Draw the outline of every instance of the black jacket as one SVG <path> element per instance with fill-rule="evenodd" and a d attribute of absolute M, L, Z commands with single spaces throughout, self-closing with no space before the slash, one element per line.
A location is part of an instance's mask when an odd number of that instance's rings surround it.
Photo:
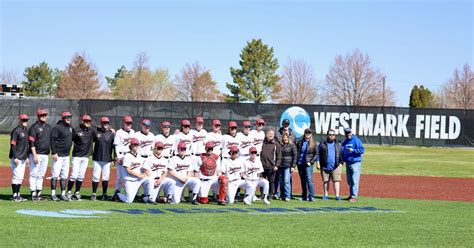
<path fill-rule="evenodd" d="M 73 132 L 71 125 L 68 124 L 61 120 L 57 124 L 53 129 L 51 133 L 51 150 L 53 155 L 56 154 L 60 157 L 65 157 L 70 155 L 70 152 L 72 144 L 72 130 Z"/>
<path fill-rule="evenodd" d="M 282 161 L 280 165 L 280 167 L 285 168 L 291 167 L 295 167 L 297 163 L 297 156 L 298 154 L 296 146 L 294 143 L 287 143 L 289 144 L 284 144 L 281 149 L 282 155 Z"/>
<path fill-rule="evenodd" d="M 28 140 L 29 138 L 29 150 L 31 154 L 31 148 L 35 146 L 36 152 L 37 154 L 48 155 L 50 154 L 50 147 L 52 127 L 47 123 L 43 123 L 39 121 L 38 121 L 32 125 L 29 129 L 28 136 L 29 134 Z"/>
<path fill-rule="evenodd" d="M 316 162 L 317 158 L 317 145 L 315 144 L 314 148 L 311 149 L 309 145 L 310 144 L 308 144 L 306 152 L 306 159 L 305 164 L 309 162 L 312 164 L 313 164 Z M 304 138 L 300 140 L 299 140 L 297 144 L 297 160 L 299 160 L 302 151 L 301 151 L 304 139 Z"/>
<path fill-rule="evenodd" d="M 93 161 L 109 162 L 113 161 L 112 153 L 113 155 L 114 153 L 114 144 L 113 146 L 115 134 L 110 130 L 107 130 L 101 127 L 98 127 L 95 136 L 95 144 L 93 154 Z"/>
<path fill-rule="evenodd" d="M 273 141 L 268 141 L 265 137 L 265 139 L 262 145 L 262 150 L 260 156 L 261 161 L 264 169 L 269 169 L 274 167 L 275 166 L 279 167 L 281 163 L 281 145 L 275 140 L 277 139 L 273 139 Z"/>
<path fill-rule="evenodd" d="M 326 169 L 327 165 L 328 153 L 328 147 L 327 149 L 328 144 L 327 140 L 322 140 L 319 145 L 318 147 L 319 159 L 319 163 L 322 169 Z M 334 168 L 337 168 L 342 162 L 343 164 L 343 157 L 341 153 L 341 142 L 336 140 L 335 141 L 335 163 Z"/>
<path fill-rule="evenodd" d="M 81 123 L 78 127 L 74 128 L 73 133 L 73 140 L 74 146 L 72 154 L 73 157 L 89 157 L 92 153 L 93 143 L 95 135 L 97 128 L 92 126 L 88 127 L 86 127 L 82 124 Z"/>

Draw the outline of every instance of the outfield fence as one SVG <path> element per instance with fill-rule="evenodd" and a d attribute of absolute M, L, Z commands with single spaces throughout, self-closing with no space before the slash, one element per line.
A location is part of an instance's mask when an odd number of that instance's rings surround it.
<path fill-rule="evenodd" d="M 315 139 L 319 141 L 325 137 L 326 131 L 330 128 L 335 129 L 339 139 L 343 139 L 343 127 L 351 127 L 365 143 L 376 144 L 429 146 L 451 146 L 474 147 L 474 110 L 446 109 L 421 109 L 390 107 L 364 107 L 321 105 L 254 104 L 250 103 L 220 103 L 198 102 L 102 100 L 77 100 L 42 98 L 23 98 L 21 99 L 0 99 L 0 133 L 9 133 L 17 124 L 17 118 L 20 113 L 28 114 L 31 120 L 36 119 L 35 113 L 38 108 L 44 108 L 48 110 L 50 116 L 48 122 L 53 125 L 59 120 L 61 111 L 70 111 L 73 115 L 73 126 L 77 126 L 80 121 L 80 115 L 89 114 L 97 125 L 100 116 L 108 116 L 113 127 L 120 128 L 122 116 L 131 115 L 134 119 L 134 126 L 136 130 L 141 120 L 145 118 L 152 120 L 152 132 L 159 133 L 159 124 L 166 119 L 171 122 L 173 128 L 179 128 L 179 124 L 182 119 L 188 119 L 192 121 L 195 116 L 202 116 L 206 121 L 204 127 L 210 131 L 211 119 L 220 119 L 225 133 L 228 120 L 237 121 L 241 126 L 241 121 L 246 120 L 254 121 L 259 118 L 263 118 L 268 126 L 278 129 L 282 120 L 287 117 L 290 121 L 296 137 L 302 136 L 304 128 L 311 128 L 315 134 Z"/>

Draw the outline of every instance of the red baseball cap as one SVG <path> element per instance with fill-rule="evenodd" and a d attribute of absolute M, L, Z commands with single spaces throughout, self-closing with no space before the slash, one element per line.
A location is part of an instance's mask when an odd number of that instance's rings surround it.
<path fill-rule="evenodd" d="M 231 121 L 228 123 L 228 127 L 230 128 L 233 127 L 237 128 L 238 126 L 236 122 L 235 121 Z"/>
<path fill-rule="evenodd" d="M 128 123 L 132 123 L 133 121 L 132 117 L 128 115 L 127 115 L 123 117 L 123 122 Z"/>
<path fill-rule="evenodd" d="M 130 138 L 130 145 L 139 145 L 139 143 L 138 139 L 134 138 Z"/>
<path fill-rule="evenodd" d="M 218 125 L 222 125 L 221 124 L 220 120 L 216 119 L 212 120 L 212 126 Z"/>
<path fill-rule="evenodd" d="M 38 109 L 36 113 L 38 117 L 39 116 L 46 115 L 48 114 L 46 110 L 47 109 Z"/>
<path fill-rule="evenodd" d="M 24 114 L 20 114 L 19 116 L 19 120 L 28 120 L 29 119 L 28 115 Z"/>
<path fill-rule="evenodd" d="M 62 112 L 61 115 L 62 118 L 69 117 L 71 117 L 72 116 L 70 112 L 64 111 L 66 112 Z"/>
<path fill-rule="evenodd" d="M 198 115 L 195 119 L 195 122 L 198 123 L 204 123 L 204 121 L 203 117 L 199 116 Z"/>
<path fill-rule="evenodd" d="M 249 151 L 250 153 L 255 152 L 257 152 L 257 148 L 253 146 L 249 149 Z"/>
<path fill-rule="evenodd" d="M 108 117 L 104 116 L 100 118 L 100 122 L 103 123 L 109 123 L 110 121 Z"/>
<path fill-rule="evenodd" d="M 261 118 L 256 120 L 256 124 L 265 124 L 265 123 L 264 119 Z"/>
<path fill-rule="evenodd" d="M 151 125 L 151 121 L 147 119 L 144 119 L 144 121 L 143 119 L 141 123 L 146 126 L 150 126 Z"/>
<path fill-rule="evenodd" d="M 88 115 L 83 115 L 82 118 L 83 121 L 92 121 L 91 117 Z"/>
<path fill-rule="evenodd" d="M 161 127 L 164 127 L 169 126 L 167 127 L 171 126 L 171 123 L 169 121 L 164 121 L 161 123 Z"/>
<path fill-rule="evenodd" d="M 240 149 L 236 146 L 231 146 L 229 150 L 231 151 L 229 152 L 238 152 L 239 150 Z"/>
<path fill-rule="evenodd" d="M 186 150 L 187 148 L 186 143 L 184 142 L 180 142 L 177 147 L 179 151 L 180 150 L 184 150 L 182 149 Z"/>
<path fill-rule="evenodd" d="M 154 146 L 156 148 L 164 148 L 164 144 L 160 141 L 157 141 Z"/>
<path fill-rule="evenodd" d="M 206 150 L 214 147 L 214 143 L 212 141 L 208 141 L 207 143 L 206 141 L 205 148 Z"/>
<path fill-rule="evenodd" d="M 181 121 L 181 126 L 190 126 L 191 124 L 189 120 L 187 119 L 185 119 Z"/>
<path fill-rule="evenodd" d="M 243 121 L 243 125 L 244 127 L 249 126 L 251 126 L 251 122 L 249 121 Z"/>

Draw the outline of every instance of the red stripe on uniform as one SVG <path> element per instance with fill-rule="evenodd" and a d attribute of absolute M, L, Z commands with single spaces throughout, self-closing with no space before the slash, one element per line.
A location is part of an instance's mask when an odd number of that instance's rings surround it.
<path fill-rule="evenodd" d="M 13 140 L 9 143 L 12 145 L 16 145 L 16 141 L 14 140 Z"/>
<path fill-rule="evenodd" d="M 35 138 L 33 136 L 29 136 L 29 138 L 28 138 L 30 142 L 35 142 Z"/>

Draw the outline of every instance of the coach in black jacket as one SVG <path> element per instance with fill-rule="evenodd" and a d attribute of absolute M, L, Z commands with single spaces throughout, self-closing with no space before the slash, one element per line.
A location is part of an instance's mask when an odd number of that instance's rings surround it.
<path fill-rule="evenodd" d="M 51 179 L 51 198 L 53 201 L 57 201 L 56 190 L 57 179 L 60 179 L 61 193 L 61 200 L 68 201 L 70 200 L 66 197 L 66 182 L 69 172 L 69 161 L 70 151 L 72 146 L 72 142 L 73 130 L 71 125 L 71 121 L 72 115 L 68 112 L 62 112 L 61 115 L 62 118 L 53 129 L 51 135 L 51 147 L 53 163 L 52 162 Z"/>
<path fill-rule="evenodd" d="M 260 156 L 263 168 L 264 168 L 263 177 L 269 181 L 270 190 L 269 188 L 269 197 L 271 200 L 275 191 L 275 187 L 274 183 L 275 179 L 275 175 L 281 163 L 281 145 L 276 141 L 275 136 L 275 130 L 270 128 L 266 130 L 266 137 L 263 142 L 262 146 L 262 150 Z"/>

